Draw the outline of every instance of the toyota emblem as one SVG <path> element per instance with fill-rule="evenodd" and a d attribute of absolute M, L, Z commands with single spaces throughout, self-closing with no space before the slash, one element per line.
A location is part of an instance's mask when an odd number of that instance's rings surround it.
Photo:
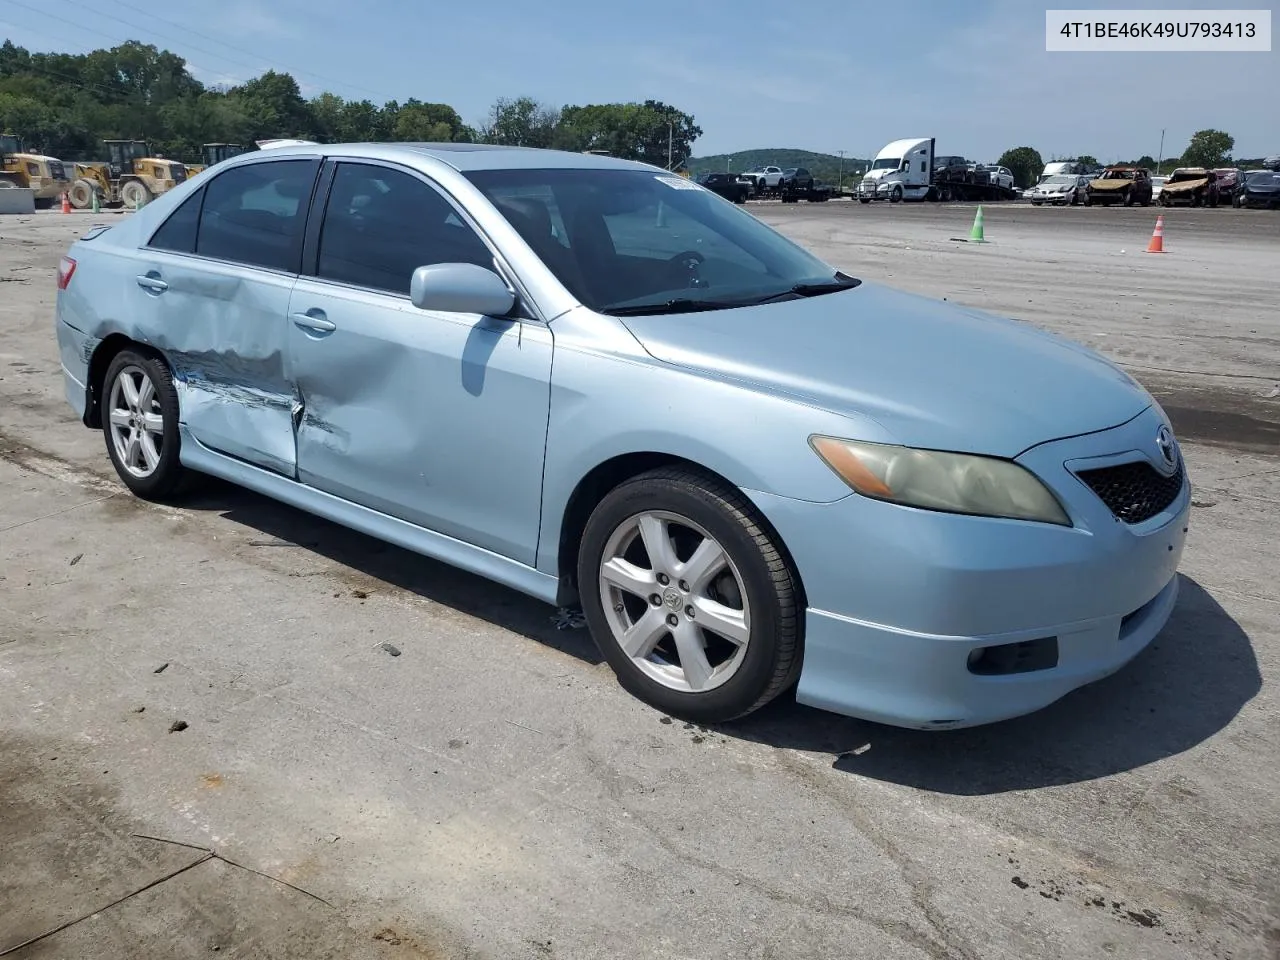
<path fill-rule="evenodd" d="M 1172 431 L 1168 425 L 1162 425 L 1157 435 L 1157 445 L 1165 465 L 1171 470 L 1177 465 L 1177 445 Z"/>

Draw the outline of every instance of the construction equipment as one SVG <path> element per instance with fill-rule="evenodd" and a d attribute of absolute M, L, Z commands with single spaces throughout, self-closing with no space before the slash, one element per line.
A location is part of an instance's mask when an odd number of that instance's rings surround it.
<path fill-rule="evenodd" d="M 186 167 L 181 163 L 153 155 L 147 141 L 103 140 L 108 152 L 108 162 L 113 189 L 110 203 L 118 202 L 130 208 L 142 206 L 186 180 L 187 176 Z"/>
<path fill-rule="evenodd" d="M 247 148 L 239 144 L 223 143 L 207 143 L 202 145 L 202 164 L 187 165 L 188 179 L 196 175 L 208 168 L 230 158 L 246 152 Z"/>
<path fill-rule="evenodd" d="M 35 205 L 38 209 L 48 209 L 70 186 L 64 165 L 57 159 L 40 154 L 27 152 L 21 139 L 11 134 L 0 134 L 0 180 L 15 187 L 32 189 L 34 195 Z"/>
<path fill-rule="evenodd" d="M 95 193 L 101 206 L 125 206 L 131 209 L 144 205 L 188 178 L 188 168 L 184 164 L 153 155 L 146 141 L 105 140 L 108 160 L 77 162 L 74 166 L 75 179 L 69 190 L 70 204 L 77 209 L 91 208 Z"/>

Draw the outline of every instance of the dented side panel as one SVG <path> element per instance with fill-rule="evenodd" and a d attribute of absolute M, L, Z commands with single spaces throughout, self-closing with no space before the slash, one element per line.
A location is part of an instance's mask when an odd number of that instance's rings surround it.
<path fill-rule="evenodd" d="M 296 471 L 292 413 L 296 398 L 286 367 L 288 297 L 297 278 L 289 275 L 212 261 L 140 251 L 137 274 L 154 277 L 168 285 L 164 292 L 154 293 L 134 283 L 129 283 L 139 337 L 159 348 L 171 363 L 182 416 L 192 436 L 205 446 L 294 478 Z"/>
<path fill-rule="evenodd" d="M 536 556 L 552 359 L 552 334 L 544 324 L 419 311 L 407 299 L 301 278 L 294 291 L 291 314 L 322 313 L 336 328 L 325 334 L 290 324 L 291 365 L 303 407 L 298 430 L 298 474 L 301 481 L 324 491 L 532 566 Z"/>

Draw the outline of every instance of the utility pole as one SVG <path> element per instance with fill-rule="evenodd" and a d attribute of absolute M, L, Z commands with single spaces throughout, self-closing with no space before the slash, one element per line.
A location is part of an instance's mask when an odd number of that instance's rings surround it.
<path fill-rule="evenodd" d="M 844 157 L 846 152 L 844 149 L 836 151 L 840 158 L 839 177 L 839 184 L 838 188 L 840 193 L 843 194 L 843 173 Z"/>
<path fill-rule="evenodd" d="M 1157 168 L 1156 175 L 1159 176 L 1163 157 L 1163 143 L 1165 135 L 1165 130 L 1162 129 L 1160 141 L 1160 146 L 1157 159 Z"/>
<path fill-rule="evenodd" d="M 669 118 L 668 125 L 669 129 L 668 146 L 668 171 L 672 170 L 673 155 L 672 157 L 673 141 L 673 122 Z"/>

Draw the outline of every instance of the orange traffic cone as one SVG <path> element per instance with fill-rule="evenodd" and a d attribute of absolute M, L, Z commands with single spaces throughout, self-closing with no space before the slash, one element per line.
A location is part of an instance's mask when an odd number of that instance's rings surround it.
<path fill-rule="evenodd" d="M 1156 224 L 1146 252 L 1151 253 L 1163 253 L 1163 215 L 1158 215 Z"/>
<path fill-rule="evenodd" d="M 70 214 L 72 211 L 68 193 L 64 192 L 61 198 L 61 212 L 64 214 Z"/>

